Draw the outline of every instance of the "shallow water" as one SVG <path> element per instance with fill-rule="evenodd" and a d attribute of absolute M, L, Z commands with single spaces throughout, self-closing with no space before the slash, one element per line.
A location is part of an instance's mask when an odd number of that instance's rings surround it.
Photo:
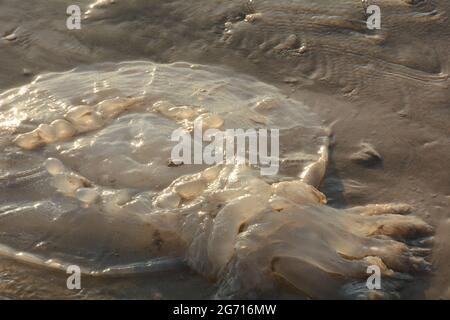
<path fill-rule="evenodd" d="M 372 295 L 364 289 L 365 256 L 378 256 L 396 275 L 385 272 L 387 279 L 383 297 L 448 298 L 449 276 L 448 222 L 450 145 L 448 132 L 450 95 L 448 90 L 449 4 L 445 1 L 421 1 L 415 5 L 393 0 L 380 1 L 383 27 L 379 32 L 364 29 L 364 11 L 360 1 L 137 1 L 106 2 L 89 9 L 89 1 L 84 2 L 82 30 L 65 29 L 65 10 L 70 1 L 48 1 L 45 5 L 30 1 L 2 1 L 2 35 L 15 34 L 0 41 L 0 54 L 3 60 L 0 86 L 5 89 L 17 86 L 1 95 L 2 194 L 1 233 L 2 252 L 0 296 L 8 298 L 78 297 L 83 298 L 187 298 L 195 291 L 199 297 L 326 297 L 366 298 Z M 225 237 L 219 244 L 236 243 L 236 253 L 225 271 L 209 249 L 195 246 L 192 237 L 180 236 L 179 221 L 209 224 L 192 213 L 196 206 L 214 203 L 214 187 L 208 184 L 205 193 L 175 214 L 162 214 L 151 204 L 158 193 L 171 192 L 170 182 L 182 174 L 194 175 L 205 167 L 167 167 L 170 134 L 180 123 L 151 109 L 157 100 L 167 100 L 175 105 L 201 106 L 208 111 L 221 114 L 227 127 L 273 126 L 284 129 L 281 142 L 288 165 L 276 181 L 263 181 L 244 171 L 235 171 L 236 176 L 254 186 L 249 197 L 263 195 L 268 183 L 295 179 L 323 144 L 327 125 L 334 122 L 329 168 L 320 190 L 328 197 L 329 206 L 289 208 L 285 217 L 252 215 L 236 219 L 247 223 L 249 231 L 235 238 Z M 84 103 L 97 108 L 105 99 L 139 99 L 121 115 L 111 115 L 95 130 L 30 151 L 19 149 L 11 143 L 15 136 L 64 117 L 70 107 Z M 68 171 L 86 178 L 100 193 L 100 204 L 87 206 L 71 195 L 55 192 L 53 177 L 44 171 L 43 164 L 49 156 L 60 159 Z M 65 274 L 48 270 L 48 258 L 56 260 L 56 270 L 76 262 L 91 273 L 107 269 L 128 273 L 108 278 L 86 276 L 81 294 L 65 290 Z M 358 215 L 372 209 L 347 210 L 357 205 L 392 202 L 414 204 L 415 210 L 404 218 Z M 283 111 L 261 115 L 267 120 L 255 123 L 253 106 L 266 97 L 275 98 Z M 374 165 L 358 161 L 361 141 L 374 145 L 382 160 Z M 387 240 L 373 239 L 373 227 L 391 225 Z M 215 221 L 228 226 L 205 234 L 228 234 L 234 220 Z M 24 260 L 32 265 L 12 262 L 20 251 L 34 254 Z M 384 254 L 364 249 L 373 241 Z M 428 238 L 430 230 L 417 216 L 433 226 L 434 240 Z M 327 279 L 322 286 L 310 285 L 313 278 Z M 430 270 L 426 263 L 410 263 L 423 257 L 433 263 Z M 255 278 L 241 278 L 251 266 Z M 222 187 L 243 190 L 247 184 L 229 185 Z M 247 204 L 240 203 L 236 212 L 245 213 Z M 291 228 L 280 234 L 276 229 L 290 224 Z M 148 61 L 176 62 L 172 65 L 155 64 Z M 418 254 L 417 247 L 434 250 Z M 271 242 L 282 242 L 282 247 L 271 247 Z M 200 232 L 192 225 L 189 233 Z M 408 243 L 403 247 L 392 239 Z M 162 218 L 151 218 L 156 211 Z M 240 248 L 251 248 L 251 254 Z"/>

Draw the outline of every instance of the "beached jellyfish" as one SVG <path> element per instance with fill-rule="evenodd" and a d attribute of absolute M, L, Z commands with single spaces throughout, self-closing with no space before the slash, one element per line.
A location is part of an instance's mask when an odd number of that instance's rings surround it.
<path fill-rule="evenodd" d="M 412 246 L 407 240 L 416 240 L 429 235 L 432 231 L 429 225 L 409 213 L 413 209 L 403 204 L 372 205 L 339 210 L 326 206 L 326 197 L 319 189 L 327 167 L 330 131 L 310 109 L 301 102 L 288 98 L 276 88 L 251 77 L 239 75 L 228 69 L 183 63 L 161 64 L 140 61 L 99 65 L 67 72 L 42 75 L 28 85 L 7 91 L 0 96 L 3 123 L 14 124 L 0 128 L 2 136 L 1 145 L 0 254 L 20 261 L 63 270 L 69 265 L 80 264 L 82 272 L 95 276 L 168 270 L 184 264 L 218 284 L 218 297 L 264 297 L 282 294 L 288 288 L 294 288 L 300 297 L 315 298 L 369 296 L 370 290 L 360 289 L 367 276 L 366 270 L 371 264 L 380 267 L 386 284 L 383 293 L 387 296 L 397 293 L 398 287 L 404 279 L 428 268 L 426 248 Z M 244 162 L 239 163 L 195 164 L 171 161 L 171 151 L 176 143 L 170 139 L 173 131 L 183 128 L 187 135 L 195 135 L 195 124 L 202 119 L 203 127 L 220 131 L 230 129 L 256 129 L 273 128 L 279 130 L 280 166 L 275 175 L 261 175 L 261 165 Z"/>

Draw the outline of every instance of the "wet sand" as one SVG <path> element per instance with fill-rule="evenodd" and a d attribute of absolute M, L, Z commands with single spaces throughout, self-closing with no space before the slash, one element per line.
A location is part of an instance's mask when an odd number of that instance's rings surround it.
<path fill-rule="evenodd" d="M 65 10 L 70 1 L 49 1 L 44 5 L 31 1 L 3 1 L 0 5 L 1 35 L 16 35 L 0 41 L 0 55 L 1 61 L 0 88 L 6 89 L 25 84 L 41 73 L 67 70 L 77 66 L 109 61 L 144 59 L 163 63 L 181 61 L 226 66 L 280 88 L 285 94 L 307 104 L 328 124 L 334 123 L 331 162 L 321 191 L 327 195 L 331 207 L 342 208 L 373 203 L 404 202 L 416 207 L 415 213 L 436 228 L 432 258 L 433 272 L 417 277 L 403 289 L 402 298 L 450 299 L 450 250 L 449 245 L 450 217 L 448 211 L 450 199 L 449 150 L 450 97 L 448 73 L 449 69 L 450 24 L 448 20 L 450 5 L 445 1 L 421 1 L 414 6 L 402 1 L 372 1 L 382 7 L 382 30 L 370 32 L 360 25 L 365 13 L 359 1 L 321 1 L 253 1 L 250 5 L 245 1 L 198 1 L 194 4 L 181 1 L 117 1 L 113 4 L 95 8 L 82 23 L 82 29 L 70 31 L 65 28 Z M 25 288 L 9 290 L 6 284 L 0 295 L 7 297 L 33 297 L 40 275 L 28 275 L 27 267 L 2 260 L 1 275 L 21 280 Z M 371 143 L 383 159 L 374 165 L 353 161 L 350 156 L 358 151 L 362 142 Z M 157 286 L 149 276 L 139 292 L 126 280 L 117 287 L 130 286 L 129 297 L 151 297 Z M 209 285 L 194 276 L 186 276 L 188 284 L 205 287 L 199 297 L 208 297 Z M 64 297 L 68 292 L 55 293 L 48 289 L 38 297 Z M 177 287 L 163 296 L 173 298 L 182 290 Z M 95 296 L 95 284 L 85 291 L 85 297 Z M 110 297 L 116 297 L 120 290 L 111 288 Z M 24 273 L 33 278 L 27 288 Z M 261 13 L 252 20 L 246 15 Z"/>

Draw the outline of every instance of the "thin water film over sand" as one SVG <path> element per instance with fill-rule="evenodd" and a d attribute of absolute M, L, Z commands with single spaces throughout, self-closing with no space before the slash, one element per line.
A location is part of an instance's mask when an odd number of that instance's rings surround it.
<path fill-rule="evenodd" d="M 368 30 L 365 1 L 338 1 L 170 1 L 83 1 L 81 30 L 68 30 L 65 24 L 68 1 L 51 1 L 46 3 L 3 1 L 0 15 L 3 20 L 0 53 L 5 62 L 0 80 L 0 222 L 0 298 L 251 298 L 344 299 L 448 298 L 450 252 L 447 245 L 449 225 L 449 108 L 448 53 L 450 37 L 448 19 L 449 4 L 444 1 L 372 1 L 382 8 L 382 29 Z M 203 130 L 279 129 L 279 169 L 275 175 L 261 175 L 262 165 L 247 163 L 193 164 L 173 161 L 173 132 L 182 127 L 189 136 L 195 136 L 195 124 L 201 121 Z M 81 268 L 84 289 L 76 291 L 66 289 L 66 269 L 73 264 Z M 378 290 L 367 286 L 369 268 L 380 269 L 382 287 Z M 37 19 L 24 19 L 34 9 Z"/>

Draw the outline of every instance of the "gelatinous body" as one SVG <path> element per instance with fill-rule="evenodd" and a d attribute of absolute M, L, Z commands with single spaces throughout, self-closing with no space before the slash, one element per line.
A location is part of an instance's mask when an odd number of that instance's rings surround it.
<path fill-rule="evenodd" d="M 106 275 L 170 269 L 184 262 L 201 275 L 216 280 L 218 297 L 238 297 L 273 296 L 293 287 L 299 296 L 316 298 L 368 296 L 369 291 L 359 288 L 365 283 L 367 267 L 375 264 L 381 268 L 384 281 L 389 284 L 383 292 L 387 296 L 397 293 L 397 287 L 408 276 L 427 269 L 426 249 L 409 246 L 406 241 L 428 236 L 433 230 L 421 219 L 409 214 L 412 208 L 401 203 L 336 210 L 326 205 L 326 196 L 318 190 L 327 166 L 329 132 L 307 106 L 284 96 L 275 88 L 252 78 L 238 75 L 226 69 L 180 63 L 165 65 L 139 61 L 96 66 L 94 71 L 78 70 L 60 74 L 48 74 L 21 88 L 8 91 L 0 96 L 3 122 L 16 125 L 0 128 L 7 138 L 2 140 L 1 161 L 2 169 L 0 209 L 0 254 L 25 262 L 64 270 L 68 265 L 79 264 L 85 274 Z M 170 164 L 171 149 L 176 145 L 170 138 L 173 131 L 181 127 L 190 128 L 199 119 L 209 128 L 220 130 L 236 128 L 275 128 L 280 130 L 280 171 L 271 177 L 260 176 L 258 165 L 236 164 L 202 165 Z M 326 279 L 323 285 L 314 285 L 318 279 Z"/>

